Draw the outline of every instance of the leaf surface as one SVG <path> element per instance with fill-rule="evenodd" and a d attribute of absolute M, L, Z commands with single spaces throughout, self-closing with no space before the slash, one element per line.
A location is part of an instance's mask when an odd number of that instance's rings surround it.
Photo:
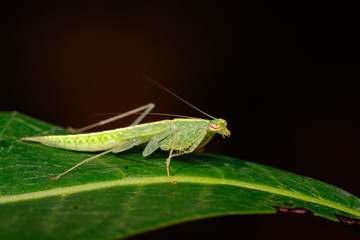
<path fill-rule="evenodd" d="M 360 199 L 340 189 L 316 180 L 258 164 L 218 155 L 203 153 L 196 153 L 172 159 L 171 171 L 173 179 L 179 181 L 178 185 L 170 184 L 166 176 L 165 160 L 168 153 L 159 151 L 144 159 L 141 154 L 143 146 L 118 154 L 105 155 L 82 166 L 54 182 L 47 178 L 55 176 L 95 153 L 83 153 L 50 148 L 39 144 L 20 141 L 20 137 L 60 134 L 68 134 L 66 130 L 37 120 L 15 112 L 0 113 L 0 216 L 0 239 L 108 239 L 121 238 L 187 221 L 217 216 L 239 214 L 259 214 L 292 213 L 312 215 L 343 224 L 355 230 L 359 230 L 360 222 Z"/>

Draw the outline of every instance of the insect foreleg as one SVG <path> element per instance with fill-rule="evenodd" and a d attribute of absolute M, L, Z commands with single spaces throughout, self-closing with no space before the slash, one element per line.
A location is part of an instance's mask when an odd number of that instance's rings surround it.
<path fill-rule="evenodd" d="M 69 172 L 83 164 L 88 162 L 99 157 L 109 153 L 112 152 L 116 153 L 124 151 L 129 149 L 141 143 L 141 139 L 139 139 L 135 138 L 135 139 L 130 140 L 115 147 L 103 152 L 91 157 L 86 159 L 79 163 L 74 166 L 66 171 L 55 177 L 50 179 L 54 181 L 58 179 Z"/>
<path fill-rule="evenodd" d="M 193 136 L 188 133 L 193 132 L 195 131 L 193 130 L 184 132 L 178 131 L 174 133 L 171 140 L 172 140 L 170 149 L 169 156 L 166 161 L 167 173 L 169 181 L 174 184 L 177 184 L 177 182 L 172 180 L 170 176 L 170 168 L 169 170 L 170 162 L 172 157 L 181 155 L 187 153 L 193 152 L 201 143 L 206 135 L 206 130 L 203 130 L 195 132 L 194 140 L 189 138 Z M 185 141 L 180 144 L 184 147 L 178 151 L 174 154 L 173 151 L 177 144 L 178 145 L 177 141 Z M 183 139 L 181 140 L 176 137 L 181 133 L 183 133 Z M 165 142 L 169 142 L 169 140 L 164 140 Z"/>
<path fill-rule="evenodd" d="M 148 104 L 135 109 L 129 111 L 110 118 L 106 119 L 90 125 L 77 129 L 76 129 L 69 127 L 67 128 L 71 131 L 76 132 L 82 132 L 95 127 L 104 125 L 114 121 L 131 115 L 141 111 L 146 110 L 129 126 L 133 126 L 136 125 L 141 122 L 144 118 L 155 106 L 152 102 Z"/>
<path fill-rule="evenodd" d="M 202 142 L 204 138 L 206 135 L 206 130 L 201 131 L 197 132 L 195 139 L 196 140 L 191 141 L 187 144 L 181 149 L 174 154 L 173 153 L 174 147 L 175 149 L 175 144 L 177 140 L 177 132 L 174 133 L 172 142 L 169 154 L 169 156 L 166 161 L 167 172 L 168 178 L 171 183 L 175 184 L 179 183 L 177 181 L 173 181 L 170 176 L 170 168 L 169 170 L 170 162 L 172 157 L 182 155 L 186 153 L 190 153 L 194 151 Z"/>
<path fill-rule="evenodd" d="M 164 130 L 164 132 L 160 133 L 157 135 L 153 136 L 149 142 L 146 146 L 142 153 L 145 157 L 149 155 L 155 151 L 160 147 L 160 142 L 171 135 L 184 129 L 182 128 L 180 128 L 171 130 L 171 127 L 167 128 L 169 129 Z"/>
<path fill-rule="evenodd" d="M 205 130 L 201 131 L 199 131 L 194 141 L 193 141 L 182 149 L 181 149 L 174 154 L 173 155 L 173 156 L 177 156 L 190 153 L 196 150 L 199 146 L 203 142 L 205 137 L 207 133 L 207 131 Z"/>

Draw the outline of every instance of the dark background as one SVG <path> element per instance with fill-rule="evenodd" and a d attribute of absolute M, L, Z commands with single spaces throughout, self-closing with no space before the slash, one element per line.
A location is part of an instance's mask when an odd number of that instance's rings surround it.
<path fill-rule="evenodd" d="M 360 61 L 358 8 L 350 5 L 290 3 L 282 4 L 241 1 L 235 4 L 223 1 L 91 1 L 71 3 L 58 2 L 10 1 L 2 4 L 2 42 L 3 71 L 1 78 L 0 110 L 15 110 L 57 125 L 79 127 L 89 124 L 102 118 L 89 119 L 94 113 L 123 112 L 150 102 L 157 104 L 156 112 L 171 113 L 202 117 L 202 115 L 141 78 L 142 73 L 148 75 L 211 115 L 227 119 L 232 136 L 226 140 L 218 136 L 207 147 L 207 151 L 222 154 L 264 164 L 321 180 L 360 196 L 359 177 L 360 160 L 359 68 Z M 188 223 L 140 236 L 133 239 L 155 238 L 172 239 L 221 236 L 227 239 L 274 239 L 311 239 L 319 236 L 330 239 L 355 239 L 357 235 L 342 227 L 307 216 L 230 216 Z M 124 126 L 132 120 L 126 119 L 106 127 L 107 129 Z M 146 121 L 165 119 L 158 116 L 149 116 Z"/>

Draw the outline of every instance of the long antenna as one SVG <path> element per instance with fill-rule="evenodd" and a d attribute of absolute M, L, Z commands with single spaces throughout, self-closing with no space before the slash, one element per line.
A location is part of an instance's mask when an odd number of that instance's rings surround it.
<path fill-rule="evenodd" d="M 195 117 L 182 115 L 175 114 L 159 113 L 147 113 L 147 115 L 151 115 L 168 116 L 176 117 L 187 118 L 193 118 Z M 100 114 L 95 114 L 90 117 L 90 119 L 98 116 L 109 115 L 118 115 L 123 113 L 98 113 Z M 132 113 L 132 114 L 136 115 L 140 115 L 143 113 Z M 200 119 L 202 118 L 198 118 L 196 119 Z"/>
<path fill-rule="evenodd" d="M 193 108 L 205 115 L 213 119 L 217 119 L 216 118 L 208 114 L 191 104 L 187 101 L 177 95 L 159 83 L 149 77 L 145 75 L 142 75 L 143 78 L 152 83 L 160 88 L 164 90 L 175 97 L 188 105 Z"/>

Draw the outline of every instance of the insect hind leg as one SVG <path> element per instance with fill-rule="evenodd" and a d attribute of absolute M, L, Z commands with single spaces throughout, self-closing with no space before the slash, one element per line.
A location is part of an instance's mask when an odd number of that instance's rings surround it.
<path fill-rule="evenodd" d="M 109 123 L 120 119 L 131 115 L 139 112 L 144 111 L 130 126 L 133 126 L 139 124 L 146 116 L 155 106 L 155 104 L 151 103 L 145 105 L 134 109 L 129 111 L 101 121 L 95 123 L 81 128 L 75 129 L 71 127 L 68 127 L 68 131 L 69 130 L 73 132 L 82 132 L 96 127 L 99 126 L 105 125 Z"/>
<path fill-rule="evenodd" d="M 137 145 L 141 144 L 141 139 L 136 138 L 131 140 L 130 140 L 112 148 L 108 150 L 91 157 L 84 160 L 77 164 L 71 168 L 55 177 L 51 178 L 49 178 L 53 181 L 57 180 L 58 179 L 64 175 L 68 173 L 81 165 L 99 157 L 112 152 L 115 153 L 121 152 L 129 149 Z"/>

